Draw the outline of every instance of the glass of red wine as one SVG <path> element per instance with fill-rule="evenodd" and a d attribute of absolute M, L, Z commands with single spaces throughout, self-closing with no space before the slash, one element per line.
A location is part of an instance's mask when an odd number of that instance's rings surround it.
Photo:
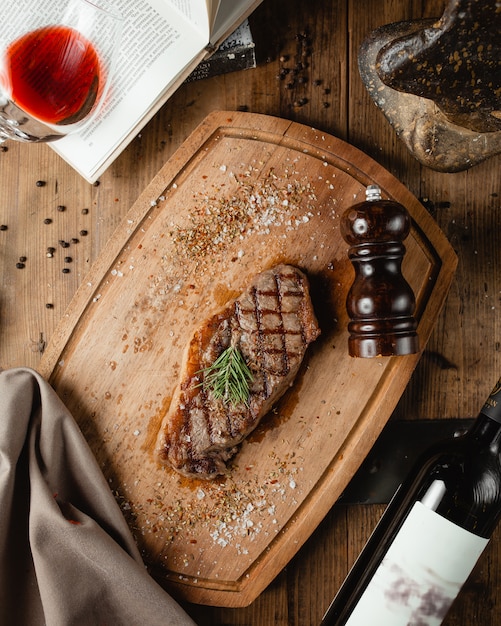
<path fill-rule="evenodd" d="M 8 139 L 26 142 L 49 142 L 81 130 L 94 119 L 103 107 L 109 94 L 119 49 L 123 20 L 120 14 L 109 0 L 5 0 L 2 12 L 9 7 L 9 19 L 2 19 L 0 31 L 0 143 Z"/>

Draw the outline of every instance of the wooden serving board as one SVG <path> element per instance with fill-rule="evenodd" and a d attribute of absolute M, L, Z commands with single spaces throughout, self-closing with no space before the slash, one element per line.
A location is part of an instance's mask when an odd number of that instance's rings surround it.
<path fill-rule="evenodd" d="M 348 357 L 345 300 L 354 275 L 338 225 L 345 208 L 364 199 L 367 184 L 378 183 L 384 195 L 407 207 L 413 222 L 403 269 L 417 296 L 418 331 L 423 348 L 448 292 L 457 260 L 451 247 L 425 209 L 392 175 L 367 156 L 341 140 L 287 120 L 245 113 L 213 112 L 174 155 L 138 199 L 77 292 L 44 355 L 39 371 L 48 379 L 77 420 L 117 498 L 151 572 L 173 594 L 190 602 L 234 607 L 247 605 L 268 585 L 303 544 L 335 502 L 367 454 L 401 396 L 420 355 L 358 360 Z M 178 378 L 183 351 L 196 327 L 241 293 L 255 274 L 281 261 L 293 264 L 307 271 L 322 335 L 310 348 L 294 385 L 242 446 L 226 476 L 212 481 L 190 480 L 159 464 L 154 455 L 155 441 Z"/>

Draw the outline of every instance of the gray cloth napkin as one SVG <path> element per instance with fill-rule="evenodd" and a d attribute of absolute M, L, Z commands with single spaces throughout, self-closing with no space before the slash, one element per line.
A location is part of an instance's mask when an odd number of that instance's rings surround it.
<path fill-rule="evenodd" d="M 98 465 L 75 421 L 49 384 L 34 371 L 24 367 L 0 372 L 0 624 L 8 626 L 73 626 L 121 626 L 162 626 L 195 625 L 186 613 L 147 573 L 130 531 Z"/>

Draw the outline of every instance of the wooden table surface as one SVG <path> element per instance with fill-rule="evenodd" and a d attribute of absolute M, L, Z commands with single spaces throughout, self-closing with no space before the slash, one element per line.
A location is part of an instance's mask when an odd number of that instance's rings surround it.
<path fill-rule="evenodd" d="M 94 187 L 85 182 L 46 145 L 10 144 L 0 155 L 0 223 L 8 228 L 0 229 L 0 367 L 23 366 L 36 368 L 45 345 L 89 268 L 138 195 L 164 163 L 203 118 L 212 110 L 243 110 L 279 116 L 309 125 L 348 141 L 374 158 L 407 186 L 414 195 L 423 200 L 458 254 L 459 263 L 449 296 L 422 357 L 392 419 L 468 418 L 475 415 L 501 372 L 500 307 L 501 232 L 499 228 L 501 156 L 494 157 L 468 171 L 454 174 L 437 173 L 420 165 L 403 146 L 368 95 L 358 73 L 357 54 L 360 43 L 375 27 L 393 22 L 440 16 L 446 3 L 438 0 L 363 0 L 265 0 L 250 19 L 257 50 L 258 68 L 183 85 Z M 381 505 L 335 506 L 290 564 L 247 609 L 186 606 L 187 611 L 202 625 L 308 626 L 317 624 L 385 507 Z M 501 623 L 501 557 L 498 530 L 444 622 L 449 626 L 492 626 Z M 308 67 L 300 72 L 306 80 L 289 89 L 287 77 L 280 79 L 281 69 L 294 67 L 296 53 L 306 49 Z M 46 257 L 48 247 L 56 248 L 52 258 Z M 23 269 L 15 266 L 26 256 Z M 58 241 L 71 242 L 63 249 Z"/>

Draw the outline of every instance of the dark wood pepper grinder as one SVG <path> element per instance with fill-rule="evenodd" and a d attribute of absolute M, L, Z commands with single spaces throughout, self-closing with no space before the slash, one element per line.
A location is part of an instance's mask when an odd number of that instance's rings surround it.
<path fill-rule="evenodd" d="M 402 275 L 401 266 L 406 249 L 403 242 L 410 230 L 410 217 L 405 207 L 394 201 L 381 199 L 381 189 L 376 185 L 369 185 L 366 190 L 366 200 L 347 209 L 341 218 L 341 233 L 345 241 L 350 244 L 349 256 L 355 271 L 355 278 L 347 296 L 346 306 L 349 317 L 349 354 L 354 357 L 374 357 L 412 354 L 419 351 L 419 342 L 416 330 L 417 324 L 414 318 L 415 297 L 411 287 Z"/>

